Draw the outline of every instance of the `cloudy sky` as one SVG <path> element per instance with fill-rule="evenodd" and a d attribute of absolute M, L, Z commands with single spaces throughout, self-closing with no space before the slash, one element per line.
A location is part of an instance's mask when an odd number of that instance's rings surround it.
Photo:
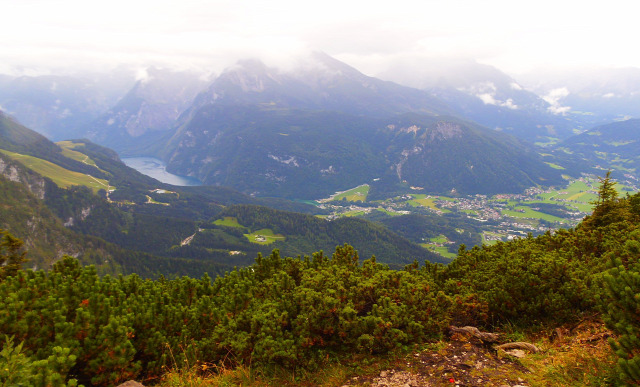
<path fill-rule="evenodd" d="M 373 76 L 391 63 L 427 57 L 458 57 L 473 58 L 513 74 L 539 67 L 572 66 L 640 66 L 640 52 L 634 43 L 640 32 L 637 16 L 640 4 L 630 0 L 585 1 L 563 0 L 465 0 L 377 1 L 324 0 L 320 1 L 282 0 L 113 0 L 103 1 L 81 0 L 0 0 L 3 17 L 0 26 L 0 73 L 60 71 L 78 68 L 107 68 L 122 63 L 144 66 L 149 64 L 196 68 L 218 71 L 242 57 L 259 57 L 273 64 L 285 64 L 292 55 L 309 50 L 321 50 Z"/>

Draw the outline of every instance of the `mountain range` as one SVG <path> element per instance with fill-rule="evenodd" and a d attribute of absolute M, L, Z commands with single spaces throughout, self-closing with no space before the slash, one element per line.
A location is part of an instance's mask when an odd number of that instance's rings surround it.
<path fill-rule="evenodd" d="M 618 175 L 622 174 L 631 175 L 640 170 L 640 119 L 631 119 L 598 126 L 566 140 L 558 145 L 580 157 L 586 162 L 604 169 L 610 168 L 618 171 Z"/>
<path fill-rule="evenodd" d="M 76 124 L 70 134 L 108 146 L 125 155 L 155 156 L 166 161 L 168 171 L 196 177 L 206 184 L 232 187 L 250 195 L 314 199 L 364 183 L 373 183 L 373 192 L 391 192 L 413 186 L 435 193 L 480 193 L 517 192 L 531 186 L 561 183 L 561 170 L 550 165 L 563 165 L 565 173 L 577 174 L 591 170 L 563 152 L 536 149 L 531 143 L 556 145 L 584 127 L 552 103 L 526 89 L 513 78 L 492 67 L 462 60 L 442 66 L 418 62 L 421 71 L 411 73 L 399 67 L 393 74 L 406 74 L 395 78 L 404 85 L 365 75 L 354 68 L 323 53 L 314 53 L 287 69 L 272 68 L 257 60 L 240 61 L 210 81 L 198 74 L 150 68 L 137 75 L 138 79 L 120 99 L 88 124 Z M 18 81 L 5 79 L 0 88 L 16 89 L 5 85 Z"/>

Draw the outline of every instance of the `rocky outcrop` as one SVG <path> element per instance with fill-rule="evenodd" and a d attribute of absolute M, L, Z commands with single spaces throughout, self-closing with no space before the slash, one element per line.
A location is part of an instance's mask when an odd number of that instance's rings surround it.
<path fill-rule="evenodd" d="M 7 157 L 0 156 L 0 174 L 9 180 L 15 182 L 20 183 L 26 187 L 31 193 L 41 200 L 45 198 L 45 182 L 43 178 L 35 173 L 31 173 L 23 168 L 17 163 L 11 160 Z"/>

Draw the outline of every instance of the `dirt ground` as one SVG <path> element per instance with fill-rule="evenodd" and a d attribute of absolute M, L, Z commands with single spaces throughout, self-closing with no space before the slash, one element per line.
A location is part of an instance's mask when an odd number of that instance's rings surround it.
<path fill-rule="evenodd" d="M 399 365 L 396 369 L 382 370 L 378 376 L 360 376 L 352 378 L 345 386 L 385 386 L 392 387 L 439 386 L 461 387 L 482 386 L 528 386 L 522 376 L 527 374 L 527 369 L 518 362 L 517 357 L 498 352 L 474 337 L 462 334 L 454 334 L 448 342 L 440 343 L 439 347 L 415 353 L 406 359 L 406 364 Z"/>

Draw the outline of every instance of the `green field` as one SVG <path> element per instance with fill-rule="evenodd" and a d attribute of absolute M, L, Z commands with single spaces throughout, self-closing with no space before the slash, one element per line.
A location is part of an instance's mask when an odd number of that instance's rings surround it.
<path fill-rule="evenodd" d="M 68 170 L 48 161 L 31 156 L 19 154 L 4 150 L 0 151 L 39 174 L 52 180 L 57 185 L 62 188 L 67 188 L 76 185 L 87 186 L 95 192 L 101 189 L 114 189 L 115 187 L 109 185 L 107 180 L 95 178 L 89 175 Z"/>
<path fill-rule="evenodd" d="M 421 243 L 420 245 L 425 248 L 437 254 L 446 258 L 451 259 L 455 258 L 458 255 L 449 251 L 447 247 L 442 245 L 449 243 L 450 241 L 445 235 L 441 234 L 437 237 L 429 238 L 429 243 Z"/>
<path fill-rule="evenodd" d="M 366 212 L 362 210 L 355 210 L 353 211 L 348 211 L 341 214 L 339 215 L 342 216 L 353 217 L 357 217 L 362 216 L 366 214 Z"/>
<path fill-rule="evenodd" d="M 492 245 L 498 243 L 498 240 L 492 239 L 494 240 L 489 240 L 488 241 L 487 236 L 497 237 L 501 239 L 502 239 L 503 235 L 501 234 L 489 231 L 483 231 L 481 234 L 482 240 L 482 244 L 487 245 Z"/>
<path fill-rule="evenodd" d="M 412 206 L 416 207 L 420 206 L 433 209 L 436 210 L 438 209 L 434 203 L 436 199 L 432 197 L 427 199 L 427 195 L 423 194 L 413 194 L 411 195 L 415 198 L 408 201 L 408 203 Z"/>
<path fill-rule="evenodd" d="M 273 243 L 277 241 L 283 241 L 287 238 L 280 234 L 276 234 L 270 229 L 261 229 L 254 232 L 248 234 L 244 234 L 251 243 L 255 243 L 263 245 L 267 245 Z"/>
<path fill-rule="evenodd" d="M 546 162 L 544 163 L 550 166 L 550 167 L 555 169 L 564 170 L 565 168 L 559 165 L 558 165 L 550 162 Z"/>
<path fill-rule="evenodd" d="M 245 228 L 244 226 L 240 225 L 235 217 L 224 217 L 223 219 L 219 219 L 213 222 L 213 224 L 222 226 L 238 228 Z"/>
<path fill-rule="evenodd" d="M 70 141 L 61 141 L 56 143 L 56 144 L 62 148 L 62 155 L 66 157 L 74 160 L 79 161 L 85 164 L 93 166 L 99 169 L 96 163 L 88 156 L 78 151 L 72 149 L 85 144 L 82 143 L 74 143 Z"/>
<path fill-rule="evenodd" d="M 511 217 L 520 218 L 525 218 L 540 219 L 551 222 L 556 222 L 565 223 L 566 221 L 565 219 L 534 210 L 529 207 L 525 206 L 517 206 L 514 210 L 524 210 L 524 212 L 515 211 L 511 210 L 503 210 L 502 215 Z"/>
<path fill-rule="evenodd" d="M 411 194 L 415 198 L 408 201 L 409 204 L 414 207 L 418 207 L 420 206 L 445 213 L 449 213 L 451 210 L 438 208 L 435 203 L 436 200 L 452 200 L 448 198 L 442 198 L 437 196 L 435 197 L 426 197 L 429 195 L 421 194 Z"/>
<path fill-rule="evenodd" d="M 344 192 L 338 194 L 333 197 L 333 200 L 343 200 L 343 198 L 348 201 L 354 202 L 359 201 L 365 202 L 367 198 L 370 189 L 369 185 L 365 184 Z"/>
<path fill-rule="evenodd" d="M 430 244 L 426 243 L 424 243 L 419 245 L 439 255 L 449 259 L 453 259 L 456 258 L 457 254 L 456 253 L 452 253 L 448 251 L 447 247 L 441 246 L 437 246 Z"/>
<path fill-rule="evenodd" d="M 438 237 L 430 238 L 430 242 L 433 243 L 444 244 L 450 241 L 448 239 L 445 235 L 440 234 Z"/>
<path fill-rule="evenodd" d="M 575 207 L 582 212 L 590 212 L 592 209 L 592 205 L 588 203 L 597 200 L 597 194 L 592 192 L 596 189 L 592 187 L 597 186 L 597 180 L 590 179 L 588 184 L 582 181 L 577 180 L 572 182 L 567 188 L 556 190 L 538 195 L 543 201 L 543 203 L 565 205 L 570 205 Z M 572 203 L 566 203 L 565 201 L 568 201 Z"/>
<path fill-rule="evenodd" d="M 400 216 L 404 214 L 396 212 L 390 211 L 389 211 L 386 209 L 380 207 L 375 210 L 377 210 L 391 216 Z"/>

